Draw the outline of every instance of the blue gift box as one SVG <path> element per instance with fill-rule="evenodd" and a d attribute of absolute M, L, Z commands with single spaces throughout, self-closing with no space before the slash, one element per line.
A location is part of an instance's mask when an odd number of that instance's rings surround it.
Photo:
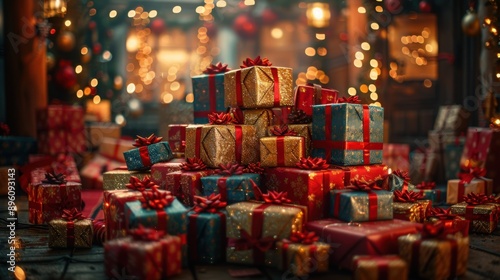
<path fill-rule="evenodd" d="M 413 191 L 422 193 L 424 195 L 422 199 L 423 200 L 429 200 L 431 201 L 433 206 L 442 205 L 446 204 L 447 192 L 447 186 L 444 186 L 440 185 L 442 186 L 437 186 L 433 189 L 414 189 Z"/>
<path fill-rule="evenodd" d="M 168 161 L 172 159 L 173 155 L 170 147 L 167 141 L 157 143 L 130 150 L 123 153 L 128 170 L 145 170 L 150 168 L 152 164 Z M 144 160 L 144 156 L 148 157 L 150 159 Z"/>
<path fill-rule="evenodd" d="M 226 220 L 227 213 L 223 211 L 215 213 L 197 213 L 193 211 L 188 213 L 189 221 L 189 231 L 188 235 L 189 255 L 190 260 L 196 263 L 213 264 L 225 260 L 226 240 L 225 236 Z"/>
<path fill-rule="evenodd" d="M 333 164 L 346 166 L 351 165 L 358 165 L 377 164 L 382 163 L 383 135 L 383 129 L 384 111 L 382 107 L 347 103 L 339 103 L 337 104 L 313 105 L 312 132 L 312 143 L 313 147 L 312 156 L 325 158 L 329 163 Z"/>
<path fill-rule="evenodd" d="M 368 192 L 364 191 L 357 191 L 342 189 L 344 190 L 332 190 L 330 193 L 330 214 L 332 217 L 340 219 L 347 222 L 361 222 L 383 220 L 389 220 L 393 219 L 393 193 L 389 191 L 381 190 L 372 191 Z"/>
<path fill-rule="evenodd" d="M 13 165 L 23 165 L 28 162 L 28 158 L 29 154 L 36 152 L 36 139 L 29 137 L 5 136 L 0 136 L 0 166 Z"/>
<path fill-rule="evenodd" d="M 221 112 L 226 111 L 226 107 L 224 105 L 224 73 L 217 74 L 206 74 L 192 77 L 192 83 L 194 99 L 194 124 L 208 124 L 208 113 L 215 112 Z"/>
<path fill-rule="evenodd" d="M 253 173 L 246 173 L 239 175 L 224 176 L 218 175 L 213 175 L 200 178 L 202 184 L 203 192 L 204 196 L 208 196 L 213 193 L 218 194 L 220 193 L 222 200 L 227 202 L 228 205 L 233 204 L 238 202 L 247 201 L 254 198 L 254 194 L 252 186 L 250 180 L 253 180 L 260 187 L 260 175 Z M 220 189 L 225 187 L 226 191 L 225 192 Z"/>
<path fill-rule="evenodd" d="M 458 174 L 460 171 L 460 161 L 463 151 L 464 147 L 464 143 L 450 144 L 445 146 L 444 153 L 444 165 L 445 177 L 446 181 L 453 179 L 458 178 Z"/>

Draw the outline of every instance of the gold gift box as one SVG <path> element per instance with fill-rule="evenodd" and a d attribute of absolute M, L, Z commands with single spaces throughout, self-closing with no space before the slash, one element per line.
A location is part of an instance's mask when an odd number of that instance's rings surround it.
<path fill-rule="evenodd" d="M 329 264 L 329 255 L 330 245 L 322 242 L 316 242 L 311 245 L 307 245 L 296 243 L 289 243 L 284 255 L 283 248 L 284 242 L 280 241 L 276 243 L 277 249 L 277 253 L 279 261 L 278 267 L 282 270 L 290 269 L 295 276 L 302 277 L 313 273 L 328 272 Z M 312 246 L 316 247 L 312 253 L 311 250 Z M 311 265 L 312 262 L 315 265 Z"/>
<path fill-rule="evenodd" d="M 246 125 L 252 125 L 255 127 L 257 136 L 258 138 L 265 137 L 267 133 L 267 128 L 272 122 L 273 117 L 273 113 L 271 109 L 250 109 L 248 110 L 243 110 L 243 119 L 244 117 L 243 123 Z"/>
<path fill-rule="evenodd" d="M 49 222 L 49 235 L 48 246 L 52 248 L 66 248 L 70 247 L 67 243 L 68 239 L 67 234 L 67 227 L 68 221 L 61 219 L 55 219 Z M 74 220 L 74 248 L 92 248 L 93 232 L 93 225 L 90 219 Z"/>
<path fill-rule="evenodd" d="M 294 105 L 293 80 L 293 72 L 291 68 L 281 67 L 254 66 L 246 68 L 229 71 L 224 74 L 224 85 L 225 107 L 256 108 L 269 108 Z M 241 92 L 243 104 L 238 104 L 236 91 L 237 85 L 236 73 L 241 72 Z M 279 104 L 275 104 L 275 96 L 274 89 L 275 83 L 279 83 Z M 277 70 L 278 81 L 275 81 L 273 77 L 272 68 Z"/>
<path fill-rule="evenodd" d="M 197 141 L 201 141 L 201 138 L 197 139 L 196 134 L 197 136 L 197 130 L 199 130 L 200 132 L 200 137 L 201 137 L 201 130 L 204 125 L 189 125 L 186 127 L 185 152 L 185 158 L 191 158 L 195 157 L 200 158 L 201 156 L 200 154 L 196 154 L 196 145 L 200 145 L 201 144 Z"/>
<path fill-rule="evenodd" d="M 263 221 L 261 238 L 272 237 L 276 240 L 281 240 L 290 237 L 293 232 L 302 231 L 302 227 L 307 216 L 307 209 L 305 206 L 293 205 L 281 205 L 271 204 L 263 210 Z M 226 210 L 228 214 L 226 231 L 228 239 L 242 239 L 240 229 L 244 230 L 248 233 L 252 232 L 253 213 L 255 209 L 262 205 L 262 203 L 256 202 L 241 202 L 227 206 Z M 253 250 L 238 250 L 228 245 L 226 253 L 227 262 L 245 264 L 254 264 L 253 255 Z M 273 248 L 265 252 L 265 256 L 264 265 L 269 266 L 276 267 L 278 263 L 278 258 L 277 251 Z"/>
<path fill-rule="evenodd" d="M 466 212 L 468 204 L 466 202 L 462 202 L 451 206 L 451 213 L 461 216 L 470 221 L 471 231 L 478 233 L 492 233 L 497 227 L 498 222 L 497 217 L 497 213 L 498 209 L 495 204 L 488 204 L 474 205 L 472 216 L 474 216 L 469 218 Z M 481 220 L 482 217 L 485 220 Z"/>
<path fill-rule="evenodd" d="M 407 202 L 393 202 L 393 217 L 396 219 L 402 219 L 407 220 L 413 222 L 421 223 L 425 221 L 426 217 L 426 211 L 430 208 L 431 204 L 431 200 L 423 200 L 411 203 Z"/>
<path fill-rule="evenodd" d="M 413 258 L 418 258 L 418 267 L 410 267 L 410 271 L 425 279 L 448 279 L 453 273 L 456 277 L 466 273 L 469 250 L 469 237 L 461 237 L 459 233 L 455 236 L 451 236 L 446 239 L 422 239 L 420 234 L 410 234 L 398 237 L 399 254 L 407 263 L 411 264 Z M 421 242 L 418 249 L 418 256 L 414 256 L 415 249 L 413 247 L 415 242 Z M 453 258 L 456 258 L 456 269 L 455 273 L 451 272 Z M 457 247 L 456 254 L 452 253 L 452 244 L 456 242 Z"/>
<path fill-rule="evenodd" d="M 277 141 L 278 137 L 264 137 L 260 139 L 260 158 L 261 166 L 266 167 L 275 167 L 280 166 L 295 167 L 296 163 L 300 161 L 300 158 L 305 157 L 304 137 L 295 136 L 278 136 L 283 137 L 284 145 L 284 164 L 280 164 L 278 161 L 278 146 Z"/>
<path fill-rule="evenodd" d="M 408 279 L 408 267 L 405 261 L 399 257 L 395 255 L 375 256 L 362 256 L 358 255 L 353 258 L 354 268 L 354 273 L 353 280 L 404 280 Z M 387 278 L 381 279 L 379 276 L 379 271 L 380 263 L 387 267 Z"/>
<path fill-rule="evenodd" d="M 483 193 L 487 195 L 492 194 L 493 190 L 493 179 L 483 178 L 481 179 L 474 179 L 469 183 L 464 185 L 464 191 L 463 195 L 466 195 L 470 193 Z M 459 197 L 459 191 L 460 179 L 454 179 L 448 180 L 447 187 L 447 191 L 446 204 L 455 204 L 463 201 L 463 197 Z"/>
<path fill-rule="evenodd" d="M 304 141 L 305 147 L 305 155 L 306 157 L 310 155 L 312 148 L 311 142 L 312 140 L 312 124 L 288 124 L 288 128 L 293 131 L 297 133 L 296 137 L 297 136 L 303 137 L 305 142 Z M 267 135 L 270 136 L 274 136 L 271 131 L 274 127 L 275 126 L 272 126 L 268 127 Z"/>
<path fill-rule="evenodd" d="M 130 177 L 133 176 L 137 177 L 142 180 L 145 176 L 150 176 L 150 172 L 146 172 L 132 171 L 119 169 L 117 170 L 113 170 L 103 173 L 103 190 L 112 190 L 127 189 L 126 184 L 129 183 Z"/>

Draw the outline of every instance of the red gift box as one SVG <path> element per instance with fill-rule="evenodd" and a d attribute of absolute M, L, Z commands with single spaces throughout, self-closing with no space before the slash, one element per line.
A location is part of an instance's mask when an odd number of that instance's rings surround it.
<path fill-rule="evenodd" d="M 185 150 L 186 130 L 187 124 L 170 124 L 172 125 L 168 125 L 168 142 L 173 153 L 174 152 L 178 152 L 183 153 Z"/>
<path fill-rule="evenodd" d="M 393 170 L 399 170 L 408 172 L 410 169 L 410 163 L 409 159 L 410 147 L 406 144 L 402 144 L 384 143 L 383 148 L 383 163 Z"/>
<path fill-rule="evenodd" d="M 193 171 L 179 171 L 173 172 L 166 174 L 164 186 L 165 189 L 172 192 L 172 194 L 178 198 L 184 205 L 190 206 L 194 206 L 194 196 L 202 196 L 202 189 L 201 178 L 207 176 L 215 174 L 215 170 L 205 169 L 207 170 Z"/>
<path fill-rule="evenodd" d="M 176 158 L 166 162 L 162 162 L 154 164 L 151 167 L 151 175 L 152 181 L 156 183 L 160 188 L 165 189 L 166 187 L 167 174 L 181 170 L 181 165 L 187 161 L 183 158 Z"/>
<path fill-rule="evenodd" d="M 104 195 L 103 210 L 105 221 L 105 225 L 107 240 L 126 236 L 127 230 L 125 222 L 125 202 L 135 201 L 142 197 L 142 193 L 140 191 L 132 190 L 112 190 L 110 191 L 104 191 Z"/>
<path fill-rule="evenodd" d="M 371 222 L 355 223 L 349 223 L 334 219 L 324 219 L 326 220 L 313 221 L 306 224 L 306 229 L 315 232 L 320 236 L 320 240 L 331 245 L 334 252 L 330 257 L 331 264 L 348 269 L 353 270 L 352 262 L 354 255 L 386 255 L 398 253 L 398 245 L 397 240 L 399 236 L 415 233 L 421 228 L 420 224 L 399 220 L 392 220 Z"/>
<path fill-rule="evenodd" d="M 312 105 L 336 103 L 338 96 L 338 91 L 333 89 L 329 89 L 323 88 L 319 85 L 315 84 L 308 84 L 299 86 L 295 90 L 295 107 L 305 112 L 307 115 L 312 116 Z"/>

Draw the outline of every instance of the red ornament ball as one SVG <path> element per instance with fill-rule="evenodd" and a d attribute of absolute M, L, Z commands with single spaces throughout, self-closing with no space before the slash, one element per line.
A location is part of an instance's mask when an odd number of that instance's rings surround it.
<path fill-rule="evenodd" d="M 393 14 L 397 14 L 401 12 L 403 9 L 403 5 L 401 0 L 385 0 L 385 6 L 388 11 Z"/>
<path fill-rule="evenodd" d="M 244 38 L 251 38 L 255 36 L 257 32 L 257 24 L 254 19 L 250 16 L 246 14 L 243 14 L 236 17 L 234 22 L 233 24 L 233 28 L 235 32 L 239 35 Z"/>
<path fill-rule="evenodd" d="M 74 73 L 74 68 L 69 61 L 62 61 L 59 63 L 59 67 L 56 71 L 55 76 L 54 74 L 54 79 L 57 85 L 63 88 L 68 90 L 72 88 L 77 82 L 77 77 L 75 71 Z"/>
<path fill-rule="evenodd" d="M 151 31 L 155 34 L 160 34 L 165 31 L 166 27 L 165 22 L 160 18 L 156 18 L 151 22 L 150 27 Z"/>
<path fill-rule="evenodd" d="M 424 13 L 428 13 L 432 11 L 432 7 L 431 7 L 430 3 L 424 0 L 419 3 L 419 7 L 420 11 Z"/>
<path fill-rule="evenodd" d="M 92 49 L 93 54 L 95 54 L 96 55 L 101 53 L 102 49 L 102 45 L 99 43 L 97 42 L 93 44 Z"/>
<path fill-rule="evenodd" d="M 277 13 L 272 9 L 271 8 L 268 8 L 264 9 L 261 15 L 262 22 L 265 24 L 271 24 L 275 23 L 278 19 L 279 17 Z"/>

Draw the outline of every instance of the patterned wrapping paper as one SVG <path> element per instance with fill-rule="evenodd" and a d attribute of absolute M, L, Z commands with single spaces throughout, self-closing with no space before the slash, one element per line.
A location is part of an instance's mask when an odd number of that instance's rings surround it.
<path fill-rule="evenodd" d="M 106 275 L 110 278 L 122 279 L 121 276 L 126 277 L 125 279 L 163 279 L 181 273 L 181 264 L 182 260 L 181 251 L 181 238 L 177 236 L 167 235 L 156 241 L 147 241 L 135 240 L 131 237 L 127 237 L 109 241 L 104 244 L 104 259 L 106 271 Z"/>
<path fill-rule="evenodd" d="M 408 266 L 404 260 L 397 255 L 375 256 L 366 256 L 355 256 L 353 259 L 354 275 L 353 279 L 358 280 L 404 280 L 408 279 Z"/>
<path fill-rule="evenodd" d="M 221 201 L 225 201 L 229 204 L 233 204 L 238 202 L 247 201 L 255 198 L 251 180 L 260 187 L 260 175 L 253 173 L 244 173 L 240 175 L 223 176 L 219 175 L 213 175 L 200 178 L 204 197 L 213 194 L 221 194 Z"/>
<path fill-rule="evenodd" d="M 114 160 L 125 163 L 124 152 L 128 151 L 134 148 L 133 145 L 134 141 L 130 140 L 120 139 L 109 138 L 105 137 L 102 140 L 99 146 L 99 154 L 108 158 Z"/>
<path fill-rule="evenodd" d="M 93 239 L 93 225 L 91 219 L 87 219 L 77 220 L 69 222 L 63 219 L 55 219 L 49 222 L 49 233 L 48 246 L 52 248 L 91 248 Z M 70 234 L 74 240 L 74 244 L 72 247 L 70 240 Z M 73 226 L 68 226 L 68 223 L 73 223 Z M 74 228 L 71 231 L 70 228 Z"/>
<path fill-rule="evenodd" d="M 207 176 L 209 176 L 215 173 L 215 170 L 208 170 L 192 171 L 179 171 L 173 172 L 166 174 L 165 181 L 165 185 L 164 189 L 171 191 L 173 195 L 177 197 L 184 205 L 189 206 L 193 206 L 194 202 L 194 196 L 201 196 L 203 191 L 202 187 L 201 178 Z"/>
<path fill-rule="evenodd" d="M 54 219 L 61 217 L 64 209 L 70 209 L 74 208 L 81 209 L 81 184 L 76 182 L 69 182 L 60 185 L 58 184 L 45 184 L 43 183 L 31 185 L 28 188 L 29 221 L 30 223 L 37 224 L 44 224 Z"/>
<path fill-rule="evenodd" d="M 142 196 L 141 192 L 134 190 L 122 189 L 124 190 L 118 190 L 104 191 L 103 198 L 103 210 L 105 221 L 105 225 L 107 240 L 111 240 L 116 238 L 123 237 L 127 235 L 127 228 L 125 222 L 125 203 L 139 200 Z"/>
<path fill-rule="evenodd" d="M 288 117 L 291 112 L 293 107 L 291 106 L 286 106 L 282 107 L 277 107 L 271 108 L 271 109 L 273 116 L 271 125 L 276 125 L 289 124 L 289 120 Z"/>
<path fill-rule="evenodd" d="M 310 124 L 288 124 L 288 128 L 294 131 L 297 135 L 295 136 L 304 137 L 305 153 L 305 157 L 309 156 L 311 154 L 312 146 L 312 125 Z M 267 132 L 267 136 L 274 136 L 271 131 L 272 128 L 273 130 L 273 126 L 269 126 Z"/>
<path fill-rule="evenodd" d="M 291 271 L 295 276 L 302 277 L 315 273 L 328 272 L 329 268 L 329 261 L 330 247 L 328 244 L 320 242 L 315 242 L 309 245 L 297 243 L 278 241 L 276 244 L 278 260 L 278 268 L 283 271 Z"/>
<path fill-rule="evenodd" d="M 451 206 L 451 213 L 459 215 L 470 221 L 470 231 L 478 233 L 485 233 L 489 234 L 496 230 L 498 224 L 498 220 L 497 218 L 499 210 L 496 205 L 492 204 L 468 205 L 465 201 Z"/>
<path fill-rule="evenodd" d="M 393 218 L 396 219 L 405 220 L 413 222 L 422 223 L 426 220 L 426 216 L 427 210 L 431 208 L 432 202 L 429 200 L 419 200 L 415 202 L 393 202 Z"/>
<path fill-rule="evenodd" d="M 320 236 L 320 240 L 330 245 L 333 249 L 334 253 L 330 255 L 330 264 L 339 267 L 354 270 L 352 264 L 352 260 L 355 255 L 374 255 L 379 256 L 383 255 L 398 254 L 398 249 L 397 238 L 408 234 L 415 233 L 421 228 L 421 224 L 399 220 L 392 220 L 372 222 L 356 223 L 349 223 L 334 219 L 325 219 L 307 223 L 306 228 L 307 230 L 316 232 Z"/>
<path fill-rule="evenodd" d="M 225 211 L 214 213 L 197 213 L 192 211 L 188 213 L 189 224 L 188 222 L 188 245 L 190 261 L 197 263 L 210 264 L 218 263 L 225 260 L 226 238 L 226 218 L 227 214 Z"/>
<path fill-rule="evenodd" d="M 168 125 L 168 142 L 173 153 L 184 153 L 185 149 L 185 144 L 182 143 L 185 142 L 186 138 L 186 130 L 187 124 L 172 124 Z"/>
<path fill-rule="evenodd" d="M 275 136 L 273 137 L 266 137 L 260 138 L 260 160 L 262 167 L 274 167 L 283 166 L 290 167 L 295 166 L 296 163 L 300 161 L 300 158 L 305 157 L 305 152 L 306 150 L 304 138 L 299 136 Z"/>
<path fill-rule="evenodd" d="M 237 250 L 233 243 L 238 240 L 244 239 L 243 232 L 249 235 L 251 239 L 255 239 L 263 241 L 268 239 L 278 240 L 290 237 L 291 233 L 297 231 L 301 231 L 307 215 L 305 207 L 296 205 L 283 205 L 265 204 L 258 202 L 242 202 L 227 206 L 226 210 L 228 214 L 226 226 L 228 242 L 226 261 L 230 263 L 251 264 L 262 264 L 269 266 L 276 267 L 278 259 L 277 252 L 273 249 L 263 252 L 256 248 L 251 248 L 244 250 Z"/>
<path fill-rule="evenodd" d="M 123 163 L 109 159 L 99 155 L 96 155 L 90 162 L 83 167 L 81 171 L 82 185 L 83 189 L 103 189 L 103 174 L 109 170 L 113 170 L 123 165 Z"/>
<path fill-rule="evenodd" d="M 69 131 L 61 129 L 59 130 L 55 129 L 51 129 L 47 131 L 41 131 L 37 132 L 38 153 L 54 155 L 61 153 L 83 153 L 86 149 L 85 131 L 83 129 L 79 131 Z"/>
<path fill-rule="evenodd" d="M 175 158 L 167 162 L 163 162 L 154 164 L 151 167 L 151 175 L 153 182 L 155 182 L 160 188 L 165 189 L 166 185 L 166 177 L 168 173 L 179 171 L 181 170 L 181 165 L 185 162 L 185 158 Z"/>
<path fill-rule="evenodd" d="M 345 103 L 338 104 L 318 105 L 313 105 L 312 142 L 313 149 L 312 156 L 325 158 L 329 163 L 346 166 L 349 165 L 358 165 L 377 164 L 382 163 L 383 135 L 383 125 L 384 111 L 382 107 Z"/>
<path fill-rule="evenodd" d="M 322 88 L 322 86 L 309 84 L 310 85 L 301 85 L 295 88 L 294 93 L 295 107 L 305 112 L 307 115 L 312 116 L 312 105 L 336 103 L 338 95 L 339 94 L 337 90 L 333 89 Z"/>
<path fill-rule="evenodd" d="M 236 107 L 252 109 L 253 108 L 269 108 L 285 106 L 294 106 L 293 85 L 293 72 L 291 68 L 269 66 L 253 66 L 245 68 L 229 71 L 224 74 L 224 95 L 226 107 Z"/>
<path fill-rule="evenodd" d="M 50 172 L 60 173 L 66 176 L 65 177 L 66 181 L 71 182 L 81 182 L 81 178 L 74 157 L 70 155 L 60 154 L 55 157 L 49 155 L 35 154 L 28 157 L 28 164 L 25 165 L 20 169 L 23 174 L 20 177 L 20 182 L 22 189 L 26 192 L 28 192 L 28 188 L 30 184 L 33 185 L 40 184 L 43 179 L 45 179 L 45 173 Z"/>
<path fill-rule="evenodd" d="M 382 190 L 365 192 L 366 191 L 336 190 L 332 190 L 330 193 L 330 214 L 331 216 L 347 222 L 360 222 L 384 220 L 388 220 L 393 219 L 393 193 L 391 192 Z"/>
<path fill-rule="evenodd" d="M 495 130 L 488 128 L 472 127 L 468 129 L 466 141 L 460 162 L 460 166 L 468 166 L 485 168 L 487 172 L 485 177 L 492 179 L 494 183 L 493 190 L 496 193 L 500 193 L 500 172 L 498 172 L 498 168 L 500 155 L 500 130 Z"/>
<path fill-rule="evenodd" d="M 138 171 L 131 171 L 121 168 L 116 169 L 105 172 L 102 174 L 103 184 L 103 190 L 123 190 L 127 189 L 126 185 L 129 181 L 131 176 L 134 176 L 142 180 L 145 176 L 151 176 L 150 172 L 146 171 L 142 172 Z"/>
<path fill-rule="evenodd" d="M 207 74 L 191 77 L 192 82 L 194 99 L 194 123 L 199 124 L 204 124 L 208 123 L 208 114 L 212 112 L 221 112 L 226 110 L 224 99 L 225 98 L 224 79 L 224 73 L 218 74 Z"/>
<path fill-rule="evenodd" d="M 444 166 L 445 180 L 453 179 L 458 177 L 458 174 L 460 170 L 460 158 L 462 154 L 464 147 L 464 142 L 456 144 L 449 144 L 445 146 L 444 151 L 443 162 Z"/>
<path fill-rule="evenodd" d="M 493 180 L 488 178 L 483 178 L 479 179 L 475 178 L 469 183 L 462 183 L 460 179 L 449 180 L 447 185 L 446 204 L 455 204 L 464 201 L 463 196 L 473 192 L 476 193 L 483 193 L 489 195 L 493 193 Z"/>
<path fill-rule="evenodd" d="M 121 137 L 121 126 L 113 123 L 99 122 L 91 123 L 85 125 L 86 138 L 88 142 L 88 146 L 91 150 L 98 149 L 102 140 L 105 138 L 118 139 Z"/>
<path fill-rule="evenodd" d="M 436 120 L 434 126 L 434 130 L 446 131 L 450 131 L 454 132 L 458 135 L 461 132 L 465 132 L 467 128 L 468 124 L 468 120 L 470 115 L 470 113 L 465 110 L 462 106 L 458 105 L 447 105 L 445 106 L 440 106 Z"/>
<path fill-rule="evenodd" d="M 202 128 L 206 125 L 189 125 L 186 127 L 185 158 L 201 158 L 201 136 Z"/>
<path fill-rule="evenodd" d="M 427 279 L 453 279 L 457 276 L 463 275 L 466 271 L 469 252 L 469 237 L 450 237 L 446 239 L 422 239 L 420 234 L 409 234 L 398 238 L 399 254 L 409 265 L 411 275 L 417 275 L 422 278 Z"/>
<path fill-rule="evenodd" d="M 35 152 L 36 148 L 36 139 L 29 137 L 5 136 L 0 136 L 0 166 L 11 165 L 16 165 L 20 166 L 27 163 L 29 154 Z"/>
<path fill-rule="evenodd" d="M 339 169 L 343 171 L 343 180 L 341 184 L 335 185 L 334 184 L 333 189 L 343 189 L 348 186 L 349 186 L 351 181 L 354 180 L 370 182 L 382 180 L 388 176 L 388 166 L 381 164 L 377 164 L 373 165 L 353 166 L 338 166 L 330 165 L 334 169 Z"/>
<path fill-rule="evenodd" d="M 242 110 L 243 116 L 243 123 L 246 125 L 253 125 L 255 128 L 257 137 L 260 138 L 265 137 L 267 133 L 267 127 L 271 125 L 273 120 L 273 111 L 270 109 L 248 109 L 246 110 Z"/>
<path fill-rule="evenodd" d="M 141 170 L 150 169 L 151 165 L 156 163 L 170 161 L 173 157 L 172 152 L 168 143 L 169 142 L 160 142 L 153 144 L 137 148 L 124 152 L 124 156 L 126 165 L 129 170 Z"/>
<path fill-rule="evenodd" d="M 405 144 L 385 143 L 383 145 L 383 159 L 382 161 L 384 165 L 386 165 L 393 170 L 410 171 L 410 161 L 409 157 L 410 149 L 409 145 Z"/>

